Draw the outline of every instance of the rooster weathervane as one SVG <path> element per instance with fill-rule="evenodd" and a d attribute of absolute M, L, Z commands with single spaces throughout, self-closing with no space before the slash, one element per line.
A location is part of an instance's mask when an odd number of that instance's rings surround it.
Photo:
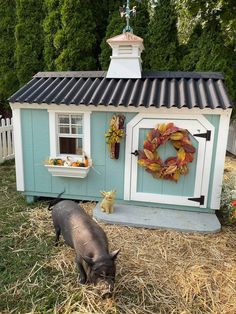
<path fill-rule="evenodd" d="M 126 25 L 124 29 L 123 28 L 123 33 L 128 32 L 134 33 L 133 32 L 133 30 L 131 26 L 130 25 L 129 21 L 131 17 L 135 17 L 136 15 L 136 6 L 134 6 L 131 10 L 130 7 L 130 0 L 127 0 L 126 3 L 127 4 L 122 6 L 124 7 L 120 7 L 119 11 L 122 18 L 125 17 L 126 21 Z M 141 0 L 136 0 L 137 2 L 141 2 Z"/>

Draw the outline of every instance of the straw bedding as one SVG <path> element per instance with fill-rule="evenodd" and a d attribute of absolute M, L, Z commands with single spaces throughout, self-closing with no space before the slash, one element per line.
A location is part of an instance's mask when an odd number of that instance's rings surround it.
<path fill-rule="evenodd" d="M 26 241 L 28 236 L 33 236 L 43 242 L 47 241 L 51 250 L 47 257 L 38 261 L 29 272 L 27 278 L 11 287 L 8 292 L 14 296 L 20 294 L 22 289 L 37 289 L 38 282 L 37 275 L 41 269 L 52 269 L 54 274 L 50 279 L 52 292 L 58 296 L 58 302 L 46 313 L 79 314 L 111 314 L 115 313 L 130 314 L 161 313 L 176 314 L 202 314 L 206 313 L 223 314 L 236 314 L 236 227 L 224 227 L 220 233 L 214 234 L 190 234 L 172 231 L 155 230 L 100 224 L 107 234 L 111 250 L 122 248 L 117 260 L 117 277 L 114 295 L 111 299 L 103 300 L 94 286 L 90 285 L 80 285 L 77 270 L 74 259 L 75 255 L 73 250 L 65 245 L 62 240 L 58 247 L 53 247 L 54 237 L 54 232 L 50 213 L 44 204 L 36 209 L 28 210 L 28 222 L 22 226 L 18 232 L 11 235 Z M 226 162 L 226 173 L 236 170 L 236 162 L 228 158 Z M 80 205 L 91 215 L 95 203 L 85 203 Z M 37 305 L 33 304 L 31 313 L 37 313 Z M 58 288 L 54 291 L 55 284 L 58 283 Z M 46 291 L 44 298 L 47 298 Z"/>
<path fill-rule="evenodd" d="M 15 288 L 20 289 L 30 282 L 30 278 L 34 276 L 40 268 L 53 268 L 56 275 L 50 280 L 60 283 L 57 293 L 59 297 L 52 312 L 57 313 L 101 314 L 106 313 L 142 314 L 147 313 L 179 313 L 183 314 L 202 313 L 227 314 L 236 312 L 236 230 L 231 227 L 223 228 L 222 232 L 208 235 L 198 234 L 189 234 L 172 231 L 155 230 L 100 224 L 106 232 L 109 240 L 111 250 L 122 248 L 117 260 L 117 278 L 114 296 L 110 299 L 104 300 L 100 298 L 99 293 L 94 286 L 80 286 L 78 279 L 78 272 L 74 260 L 74 251 L 61 241 L 59 247 L 52 247 L 51 255 L 45 260 L 39 261 L 30 272 L 26 282 Z M 33 233 L 41 242 L 47 236 L 53 244 L 54 234 L 51 218 L 51 214 L 46 208 L 42 207 L 29 211 L 29 220 L 27 228 L 23 226 L 15 236 L 25 238 L 29 233 Z M 95 206 L 94 203 L 81 204 L 89 214 Z M 14 294 L 14 286 L 12 292 Z"/>

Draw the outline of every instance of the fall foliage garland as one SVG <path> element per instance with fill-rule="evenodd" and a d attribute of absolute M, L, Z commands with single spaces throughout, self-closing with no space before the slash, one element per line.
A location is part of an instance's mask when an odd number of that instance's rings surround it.
<path fill-rule="evenodd" d="M 181 175 L 185 175 L 189 173 L 188 163 L 192 162 L 194 159 L 195 148 L 193 146 L 190 139 L 188 130 L 179 128 L 172 123 L 166 124 L 160 124 L 149 132 L 148 131 L 146 140 L 144 141 L 143 150 L 139 151 L 139 157 L 138 164 L 141 166 L 155 178 L 165 179 L 170 180 L 177 182 Z M 160 157 L 158 153 L 158 148 L 168 142 L 170 140 L 177 152 L 177 156 L 167 158 L 164 162 Z"/>

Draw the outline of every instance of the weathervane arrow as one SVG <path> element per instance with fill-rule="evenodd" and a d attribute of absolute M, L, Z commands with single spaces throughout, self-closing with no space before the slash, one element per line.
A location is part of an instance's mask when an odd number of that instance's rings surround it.
<path fill-rule="evenodd" d="M 122 18 L 125 17 L 126 19 L 126 26 L 123 30 L 123 33 L 128 32 L 134 33 L 133 32 L 133 30 L 129 23 L 130 18 L 136 16 L 136 6 L 134 6 L 131 10 L 130 7 L 130 0 L 127 0 L 126 3 L 127 4 L 122 6 L 124 7 L 120 7 L 119 10 L 120 14 Z M 140 3 L 141 3 L 142 0 L 135 0 Z"/>

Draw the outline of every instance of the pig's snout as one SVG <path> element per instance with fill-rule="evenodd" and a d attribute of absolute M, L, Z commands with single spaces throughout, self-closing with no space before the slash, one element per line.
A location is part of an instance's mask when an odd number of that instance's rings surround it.
<path fill-rule="evenodd" d="M 112 295 L 114 287 L 114 284 L 113 283 L 109 283 L 105 281 L 99 281 L 97 285 L 97 289 L 99 290 L 99 294 L 100 294 L 102 298 L 110 298 Z"/>

